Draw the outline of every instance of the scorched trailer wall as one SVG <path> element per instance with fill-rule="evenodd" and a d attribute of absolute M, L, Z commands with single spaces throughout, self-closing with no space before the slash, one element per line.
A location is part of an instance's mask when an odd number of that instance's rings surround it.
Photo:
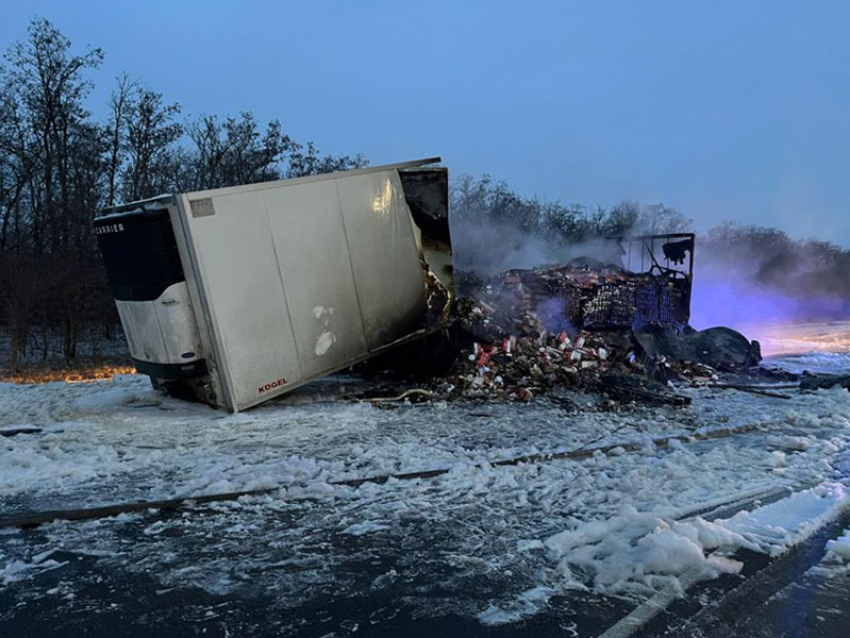
<path fill-rule="evenodd" d="M 426 167 L 440 160 L 432 159 L 273 182 L 158 197 L 117 207 L 95 221 L 95 228 L 122 323 L 137 370 L 150 376 L 155 385 L 237 411 L 275 397 L 318 377 L 337 371 L 386 349 L 444 327 L 448 317 L 453 285 L 448 217 L 447 169 Z"/>

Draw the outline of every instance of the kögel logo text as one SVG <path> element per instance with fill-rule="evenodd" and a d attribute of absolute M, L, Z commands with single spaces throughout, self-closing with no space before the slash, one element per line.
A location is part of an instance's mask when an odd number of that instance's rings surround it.
<path fill-rule="evenodd" d="M 286 384 L 286 378 L 281 378 L 266 384 L 258 388 L 258 393 L 263 393 L 282 386 Z"/>

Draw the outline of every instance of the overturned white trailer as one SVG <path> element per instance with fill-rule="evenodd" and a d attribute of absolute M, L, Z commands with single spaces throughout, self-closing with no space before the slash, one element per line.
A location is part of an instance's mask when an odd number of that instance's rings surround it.
<path fill-rule="evenodd" d="M 109 209 L 93 223 L 134 364 L 159 387 L 235 411 L 245 409 L 390 348 L 446 326 L 453 290 L 449 227 L 447 168 L 428 166 L 440 160 L 431 159 L 273 182 L 158 197 Z"/>

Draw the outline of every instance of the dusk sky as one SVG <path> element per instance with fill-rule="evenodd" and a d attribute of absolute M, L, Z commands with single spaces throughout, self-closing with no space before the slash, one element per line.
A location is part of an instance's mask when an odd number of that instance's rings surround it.
<path fill-rule="evenodd" d="M 778 226 L 796 237 L 817 237 L 850 247 L 850 3 L 842 0 L 813 2 L 747 1 L 426 2 L 374 1 L 344 2 L 81 2 L 4 2 L 0 47 L 24 38 L 30 16 L 48 17 L 82 52 L 87 45 L 102 47 L 107 58 L 93 78 L 98 88 L 90 100 L 93 112 L 102 112 L 114 77 L 124 70 L 183 107 L 183 115 L 231 114 L 250 109 L 262 122 L 278 117 L 289 134 L 299 141 L 313 140 L 323 152 L 365 155 L 374 165 L 440 154 L 453 173 L 489 173 L 525 195 L 607 207 L 624 199 L 667 204 L 694 218 L 700 231 L 724 219 Z"/>

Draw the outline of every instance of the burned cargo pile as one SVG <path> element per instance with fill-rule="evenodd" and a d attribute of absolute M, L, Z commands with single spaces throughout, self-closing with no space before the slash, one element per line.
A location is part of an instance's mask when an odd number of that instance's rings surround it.
<path fill-rule="evenodd" d="M 553 387 L 581 387 L 598 383 L 602 373 L 613 371 L 631 373 L 638 364 L 627 332 L 598 333 L 563 329 L 550 331 L 537 313 L 530 309 L 515 314 L 502 308 L 491 284 L 480 299 L 465 298 L 458 301 L 457 312 L 459 324 L 474 339 L 456 365 L 446 390 L 451 397 L 481 398 L 486 397 L 527 401 Z"/>
<path fill-rule="evenodd" d="M 542 290 L 558 279 L 561 269 L 543 269 L 523 272 L 509 271 L 497 280 L 485 282 L 456 303 L 457 323 L 470 341 L 456 365 L 446 388 L 449 396 L 473 398 L 493 397 L 502 399 L 527 401 L 553 387 L 585 387 L 597 385 L 605 373 L 627 374 L 641 370 L 641 365 L 635 354 L 629 330 L 591 331 L 577 327 L 568 319 L 571 306 L 559 298 L 543 296 Z"/>
<path fill-rule="evenodd" d="M 618 240 L 623 257 L 624 267 L 587 258 L 574 260 L 566 265 L 509 271 L 489 280 L 458 272 L 456 278 L 464 296 L 456 303 L 456 317 L 468 341 L 444 389 L 450 397 L 485 398 L 527 401 L 554 388 L 569 387 L 604 391 L 620 397 L 662 397 L 669 393 L 666 381 L 678 378 L 692 383 L 711 380 L 718 370 L 700 361 L 701 353 L 680 359 L 655 343 L 696 342 L 717 361 L 729 361 L 728 369 L 741 369 L 758 361 L 752 356 L 727 355 L 705 344 L 714 337 L 712 332 L 698 333 L 688 327 L 691 287 L 691 264 L 682 259 L 671 262 L 669 246 L 686 244 L 687 252 L 693 251 L 693 237 L 676 235 Z M 629 266 L 637 255 L 643 269 L 636 272 Z M 661 260 L 655 258 L 656 243 L 663 250 Z M 753 346 L 739 335 L 746 351 Z"/>

